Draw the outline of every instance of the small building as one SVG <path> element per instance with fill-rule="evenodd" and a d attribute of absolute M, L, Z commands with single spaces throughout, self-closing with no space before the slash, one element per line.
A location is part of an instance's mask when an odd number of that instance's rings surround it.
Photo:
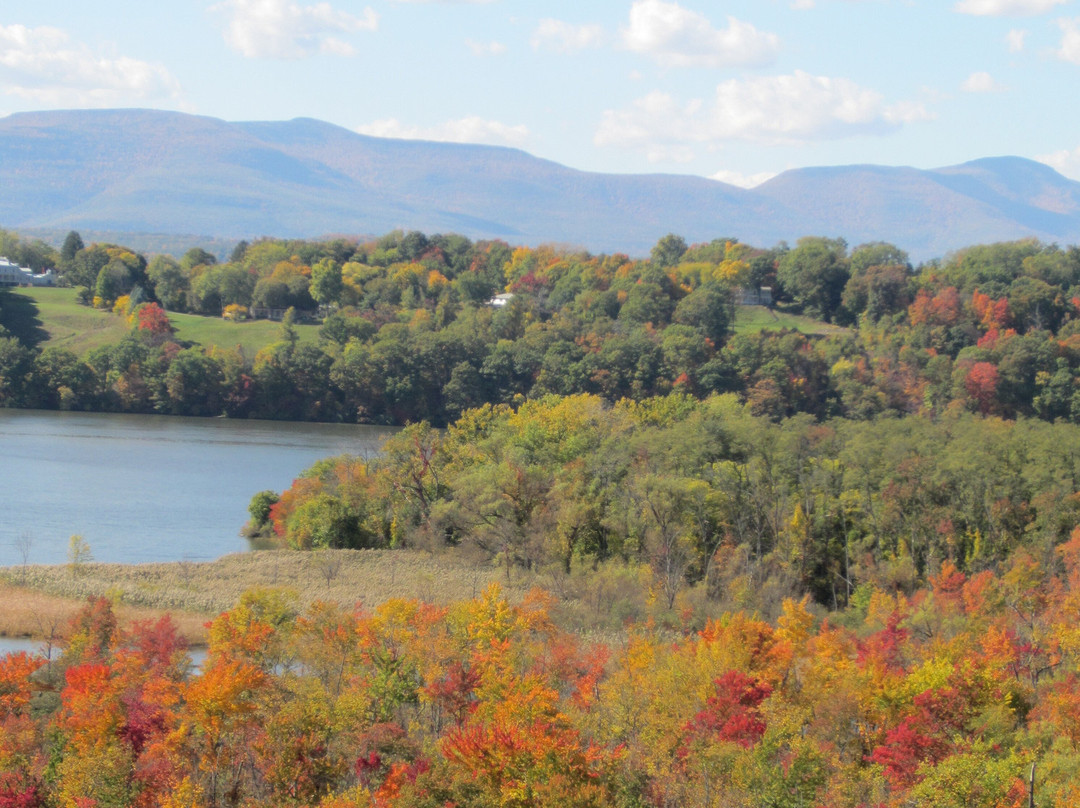
<path fill-rule="evenodd" d="M 288 309 L 287 307 L 279 307 L 251 306 L 248 313 L 252 319 L 267 319 L 273 321 L 283 321 Z M 318 312 L 313 310 L 299 309 L 294 309 L 294 321 L 304 323 L 313 323 L 318 322 Z"/>
<path fill-rule="evenodd" d="M 514 293 L 501 293 L 496 295 L 487 302 L 490 307 L 500 308 L 507 306 L 514 297 Z"/>
<path fill-rule="evenodd" d="M 771 307 L 773 305 L 772 288 L 763 286 L 756 289 L 743 287 L 739 289 L 736 295 L 736 300 L 739 305 L 752 305 L 767 306 Z"/>
<path fill-rule="evenodd" d="M 4 258 L 0 258 L 0 286 L 54 286 L 56 277 L 52 269 L 40 274 L 35 274 L 32 269 L 21 267 Z"/>

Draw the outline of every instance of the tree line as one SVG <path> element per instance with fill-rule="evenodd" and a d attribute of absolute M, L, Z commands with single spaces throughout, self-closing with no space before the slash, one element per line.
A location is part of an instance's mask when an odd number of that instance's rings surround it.
<path fill-rule="evenodd" d="M 842 609 L 870 589 L 913 593 L 946 563 L 968 573 L 1004 569 L 1019 552 L 1049 563 L 1080 518 L 1080 427 L 1028 419 L 1013 421 L 964 413 L 859 421 L 798 416 L 774 423 L 731 394 L 700 400 L 678 393 L 664 397 L 609 406 L 597 396 L 546 397 L 519 405 L 472 409 L 442 432 L 423 424 L 410 425 L 387 440 L 378 458 L 337 457 L 317 462 L 282 493 L 262 492 L 252 499 L 250 531 L 296 549 L 331 547 L 412 547 L 440 551 L 451 547 L 505 568 L 544 571 L 558 579 L 595 570 L 608 561 L 649 570 L 643 585 L 671 609 L 685 596 L 715 608 L 740 608 L 775 616 L 783 599 L 808 595 L 825 608 Z"/>
<path fill-rule="evenodd" d="M 231 349 L 180 345 L 164 328 L 148 329 L 84 356 L 26 345 L 0 333 L 0 405 L 398 424 L 423 420 L 443 426 L 471 408 L 551 394 L 595 394 L 612 402 L 683 391 L 699 397 L 734 392 L 757 413 L 778 419 L 798 413 L 859 419 L 953 410 L 1080 421 L 1080 251 L 1027 241 L 974 247 L 914 269 L 895 246 L 876 242 L 850 249 L 839 239 L 809 238 L 763 251 L 729 238 L 691 246 L 675 235 L 660 240 L 647 260 L 546 247 L 514 249 L 502 242 L 396 232 L 371 242 L 266 240 L 240 245 L 225 264 L 196 247 L 178 261 L 164 255 L 148 259 L 120 246 L 84 245 L 75 233 L 55 257 L 63 282 L 83 288 L 86 303 L 131 314 L 142 305 L 241 318 L 250 307 L 320 311 L 319 344 L 300 344 L 286 326 L 279 340 L 253 357 Z M 799 311 L 846 328 L 815 338 L 782 329 L 733 334 L 738 290 L 769 287 L 781 311 Z"/>

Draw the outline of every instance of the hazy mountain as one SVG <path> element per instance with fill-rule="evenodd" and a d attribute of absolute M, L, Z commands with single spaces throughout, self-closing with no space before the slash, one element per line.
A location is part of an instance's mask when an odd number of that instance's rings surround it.
<path fill-rule="evenodd" d="M 981 159 L 958 166 L 929 170 L 902 167 L 854 166 L 790 170 L 757 187 L 754 192 L 800 213 L 794 222 L 785 222 L 784 230 L 789 233 L 792 225 L 803 234 L 842 235 L 852 244 L 881 239 L 902 246 L 918 259 L 938 256 L 963 246 L 1033 236 L 1047 242 L 1074 243 L 1080 241 L 1080 183 L 1069 180 L 1042 163 L 1014 157 Z"/>
<path fill-rule="evenodd" d="M 851 244 L 880 239 L 898 244 L 920 260 L 969 244 L 1030 236 L 1063 243 L 1080 242 L 1080 186 L 1042 164 L 1018 158 L 996 158 L 930 171 L 872 166 L 803 169 L 786 172 L 752 191 L 697 177 L 670 175 L 612 175 L 579 171 L 509 148 L 373 138 L 311 119 L 271 123 L 234 123 L 171 112 L 118 110 L 21 113 L 0 120 L 0 226 L 24 229 L 173 234 L 193 233 L 223 238 L 271 236 L 312 237 L 328 234 L 378 235 L 397 227 L 505 239 L 513 243 L 564 242 L 594 250 L 645 254 L 664 233 L 677 232 L 693 242 L 731 235 L 762 247 L 808 235 L 844 236 Z"/>

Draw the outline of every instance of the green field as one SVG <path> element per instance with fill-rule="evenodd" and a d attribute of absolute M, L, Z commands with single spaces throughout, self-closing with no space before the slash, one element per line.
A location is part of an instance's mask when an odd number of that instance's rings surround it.
<path fill-rule="evenodd" d="M 26 344 L 42 347 L 53 346 L 64 348 L 81 355 L 94 348 L 116 342 L 130 330 L 123 318 L 77 304 L 75 289 L 43 288 L 12 289 L 3 304 L 3 325 Z"/>
<path fill-rule="evenodd" d="M 762 306 L 737 306 L 734 332 L 738 334 L 755 333 L 766 329 L 773 330 L 785 329 L 794 330 L 807 335 L 825 335 L 845 332 L 846 329 L 804 316 L 779 311 Z"/>
<path fill-rule="evenodd" d="M 76 289 L 48 287 L 12 289 L 3 305 L 3 324 L 14 334 L 27 343 L 42 347 L 61 347 L 81 355 L 97 347 L 118 342 L 129 330 L 126 320 L 118 315 L 81 305 L 76 301 Z M 247 357 L 254 357 L 258 350 L 276 339 L 280 328 L 279 323 L 261 320 L 236 323 L 217 318 L 186 314 L 168 313 L 179 341 L 208 347 L 212 345 L 228 348 L 240 345 Z M 296 325 L 301 342 L 317 341 L 319 327 L 315 325 Z"/>
<path fill-rule="evenodd" d="M 196 344 L 206 347 L 213 345 L 226 348 L 240 346 L 247 358 L 253 358 L 260 348 L 275 341 L 280 333 L 280 323 L 264 320 L 256 320 L 241 322 L 231 322 L 223 319 L 189 314 L 170 313 L 168 317 L 176 330 L 176 338 L 182 342 Z M 301 343 L 317 342 L 319 326 L 299 324 L 295 327 Z"/>

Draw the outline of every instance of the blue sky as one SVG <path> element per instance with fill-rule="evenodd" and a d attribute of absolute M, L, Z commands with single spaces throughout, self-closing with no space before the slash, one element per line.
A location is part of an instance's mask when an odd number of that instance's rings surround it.
<path fill-rule="evenodd" d="M 569 2 L 541 0 L 158 0 L 146 4 L 123 0 L 5 0 L 0 6 L 0 115 L 27 110 L 96 107 L 145 107 L 174 109 L 231 120 L 278 120 L 310 116 L 369 134 L 511 145 L 576 168 L 599 171 L 697 174 L 748 185 L 791 167 L 860 163 L 933 167 L 1008 153 L 1042 160 L 1080 180 L 1080 0 L 600 0 Z"/>

